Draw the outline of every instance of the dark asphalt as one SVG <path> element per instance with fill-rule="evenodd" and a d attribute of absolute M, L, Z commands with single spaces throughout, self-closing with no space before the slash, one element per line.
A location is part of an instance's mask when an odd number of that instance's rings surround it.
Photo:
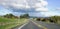
<path fill-rule="evenodd" d="M 33 21 L 41 25 L 46 27 L 48 29 L 60 29 L 60 25 L 52 23 L 48 23 L 39 21 Z"/>
<path fill-rule="evenodd" d="M 28 24 L 27 24 L 21 28 L 19 27 L 21 26 L 18 26 L 14 28 L 11 29 L 44 29 L 39 27 L 31 21 L 29 20 Z"/>
<path fill-rule="evenodd" d="M 41 28 L 36 25 L 31 21 L 29 21 L 29 23 L 22 28 L 20 29 L 44 29 L 42 28 Z"/>
<path fill-rule="evenodd" d="M 33 21 L 32 23 L 32 21 L 29 20 L 29 23 L 27 24 L 23 27 L 20 29 L 42 29 L 44 28 L 39 27 L 33 23 L 34 22 L 36 23 L 41 25 L 47 28 L 48 29 L 60 29 L 60 25 L 51 23 L 48 23 L 39 21 Z M 17 27 L 13 29 L 18 29 L 20 27 Z"/>

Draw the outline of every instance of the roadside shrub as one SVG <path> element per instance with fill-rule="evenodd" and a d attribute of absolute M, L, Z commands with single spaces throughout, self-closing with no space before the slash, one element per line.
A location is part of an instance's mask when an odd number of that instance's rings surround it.
<path fill-rule="evenodd" d="M 35 19 L 38 21 L 40 21 L 40 18 Z"/>

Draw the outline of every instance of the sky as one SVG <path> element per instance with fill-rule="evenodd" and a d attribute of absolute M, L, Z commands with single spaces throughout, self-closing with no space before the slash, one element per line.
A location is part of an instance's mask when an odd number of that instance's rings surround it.
<path fill-rule="evenodd" d="M 27 13 L 31 16 L 43 17 L 56 16 L 54 15 L 60 16 L 60 3 L 59 5 L 60 1 L 60 0 L 0 0 L 0 15 L 3 15 L 11 13 L 17 16 L 19 16 L 23 14 Z"/>

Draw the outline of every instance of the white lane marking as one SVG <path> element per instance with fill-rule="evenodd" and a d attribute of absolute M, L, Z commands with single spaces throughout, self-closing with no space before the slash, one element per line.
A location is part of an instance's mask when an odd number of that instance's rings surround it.
<path fill-rule="evenodd" d="M 24 27 L 24 26 L 28 24 L 27 22 L 26 24 L 24 24 L 17 29 L 20 29 Z"/>

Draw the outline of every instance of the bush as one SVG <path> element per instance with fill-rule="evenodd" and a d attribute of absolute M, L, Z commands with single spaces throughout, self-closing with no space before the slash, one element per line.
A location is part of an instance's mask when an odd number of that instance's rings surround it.
<path fill-rule="evenodd" d="M 35 19 L 38 21 L 40 21 L 40 18 Z"/>
<path fill-rule="evenodd" d="M 41 20 L 44 21 L 46 21 L 46 19 Z"/>

